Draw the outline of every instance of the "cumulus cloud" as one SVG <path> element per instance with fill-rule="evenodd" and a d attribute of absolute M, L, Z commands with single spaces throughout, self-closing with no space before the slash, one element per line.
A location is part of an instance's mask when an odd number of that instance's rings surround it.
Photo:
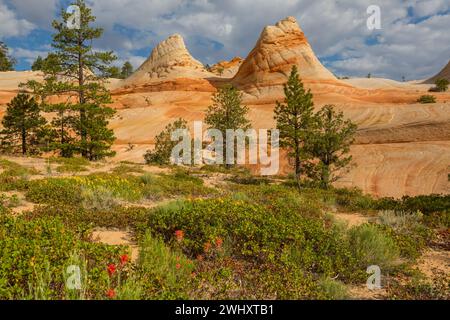
<path fill-rule="evenodd" d="M 10 6 L 14 8 L 17 15 L 21 18 L 25 19 L 33 24 L 43 28 L 48 29 L 51 25 L 52 20 L 54 19 L 59 2 L 59 0 L 7 0 Z"/>
<path fill-rule="evenodd" d="M 0 20 L 1 24 L 0 29 L 0 38 L 4 38 L 14 36 L 20 36 L 27 35 L 30 31 L 34 29 L 34 25 L 28 21 L 24 19 L 19 19 L 13 10 L 12 10 L 1 0 L 0 1 Z"/>
<path fill-rule="evenodd" d="M 97 23 L 106 29 L 104 36 L 96 45 L 105 49 L 114 49 L 123 60 L 130 59 L 135 64 L 141 63 L 157 43 L 174 33 L 180 33 L 184 38 L 189 49 L 196 58 L 209 64 L 238 55 L 245 57 L 255 44 L 264 26 L 275 23 L 286 16 L 295 16 L 309 39 L 314 50 L 327 67 L 339 75 L 362 76 L 370 72 L 376 76 L 384 76 L 399 79 L 404 76 L 409 79 L 426 77 L 436 73 L 450 59 L 449 34 L 447 30 L 450 25 L 450 2 L 446 0 L 376 0 L 381 9 L 382 29 L 371 31 L 366 26 L 368 5 L 375 4 L 373 0 L 286 0 L 280 1 L 264 0 L 103 0 L 87 0 L 97 18 Z M 58 5 L 58 0 L 33 1 L 29 0 L 9 0 L 16 3 L 16 14 L 20 11 L 19 17 L 40 26 L 45 23 L 45 6 L 51 13 Z"/>

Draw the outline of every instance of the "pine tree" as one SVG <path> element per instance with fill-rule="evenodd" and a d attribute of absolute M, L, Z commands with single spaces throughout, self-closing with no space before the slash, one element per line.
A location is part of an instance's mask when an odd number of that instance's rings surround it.
<path fill-rule="evenodd" d="M 4 42 L 0 41 L 0 72 L 7 71 L 13 71 L 14 69 L 14 65 L 16 64 L 16 60 L 8 55 L 9 50 L 8 49 L 8 48 Z"/>
<path fill-rule="evenodd" d="M 310 90 L 306 91 L 299 77 L 297 67 L 293 66 L 288 82 L 284 86 L 285 99 L 284 104 L 277 102 L 275 109 L 275 119 L 277 124 L 277 128 L 280 132 L 280 146 L 288 149 L 290 157 L 294 159 L 295 175 L 299 188 L 300 186 L 300 180 L 302 173 L 302 162 L 309 159 L 309 155 L 303 147 L 312 129 L 313 121 L 313 96 Z"/>
<path fill-rule="evenodd" d="M 205 118 L 205 122 L 209 127 L 209 129 L 216 129 L 221 131 L 223 137 L 226 137 L 226 130 L 236 130 L 241 129 L 245 131 L 251 127 L 251 123 L 246 117 L 249 110 L 247 106 L 242 106 L 242 94 L 234 87 L 230 85 L 226 85 L 219 89 L 212 97 L 213 103 L 214 104 L 208 107 Z M 225 138 L 223 145 L 223 155 L 226 156 L 227 142 Z"/>
<path fill-rule="evenodd" d="M 305 147 L 314 158 L 314 160 L 307 163 L 306 168 L 307 175 L 314 181 L 319 181 L 321 187 L 328 189 L 332 183 L 336 181 L 339 177 L 334 173 L 346 167 L 350 164 L 352 157 L 347 155 L 349 153 L 351 144 L 354 142 L 354 136 L 358 127 L 349 120 L 345 120 L 342 112 L 336 112 L 334 105 L 326 105 L 314 116 L 314 129 L 308 139 L 305 143 Z"/>
<path fill-rule="evenodd" d="M 52 46 L 56 50 L 50 54 L 43 66 L 44 78 L 44 84 L 33 81 L 27 82 L 27 87 L 32 89 L 34 93 L 42 99 L 41 103 L 50 111 L 57 109 L 59 120 L 53 122 L 56 130 L 60 132 L 60 143 L 61 153 L 70 155 L 73 151 L 77 151 L 84 157 L 91 160 L 114 154 L 109 151 L 114 140 L 113 131 L 107 128 L 109 119 L 114 115 L 114 111 L 105 105 L 111 103 L 111 96 L 104 84 L 111 71 L 111 64 L 116 58 L 112 52 L 101 52 L 93 50 L 93 41 L 101 37 L 104 29 L 91 27 L 96 19 L 86 5 L 84 0 L 76 0 L 73 4 L 80 8 L 80 28 L 69 28 L 67 24 L 71 14 L 61 11 L 62 21 L 52 21 L 56 32 L 53 36 Z M 53 106 L 46 99 L 52 96 L 57 96 L 61 99 L 67 99 L 66 103 Z M 67 126 L 66 130 L 59 131 L 59 126 L 63 123 Z M 64 138 L 70 133 L 70 139 Z"/>
<path fill-rule="evenodd" d="M 145 160 L 147 164 L 154 164 L 165 165 L 170 163 L 171 156 L 173 148 L 179 143 L 171 140 L 171 136 L 174 131 L 178 129 L 188 129 L 187 123 L 184 119 L 180 118 L 174 122 L 167 125 L 163 131 L 156 136 L 155 150 L 148 150 L 144 156 Z"/>
<path fill-rule="evenodd" d="M 110 68 L 108 76 L 110 78 L 121 79 L 122 77 L 121 72 L 119 68 L 119 67 L 114 66 Z"/>
<path fill-rule="evenodd" d="M 43 69 L 43 67 L 44 59 L 40 56 L 38 56 L 34 63 L 33 63 L 31 67 L 32 71 L 39 71 Z"/>
<path fill-rule="evenodd" d="M 129 61 L 126 61 L 122 67 L 120 74 L 121 78 L 124 79 L 128 78 L 133 72 L 133 67 Z"/>
<path fill-rule="evenodd" d="M 436 91 L 439 92 L 446 92 L 448 90 L 449 82 L 447 79 L 438 79 L 435 81 Z"/>
<path fill-rule="evenodd" d="M 2 137 L 2 146 L 12 150 L 13 152 L 18 151 L 16 146 L 20 146 L 21 153 L 24 155 L 37 153 L 36 145 L 39 143 L 39 130 L 46 124 L 46 120 L 40 115 L 40 109 L 36 100 L 28 95 L 19 93 L 9 104 L 8 102 L 6 113 L 2 121 L 2 124 L 4 128 L 0 133 Z"/>

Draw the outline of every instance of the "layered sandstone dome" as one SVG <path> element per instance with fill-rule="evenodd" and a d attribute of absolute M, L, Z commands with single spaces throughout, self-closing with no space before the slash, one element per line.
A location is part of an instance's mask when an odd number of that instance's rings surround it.
<path fill-rule="evenodd" d="M 256 45 L 245 60 L 233 80 L 233 83 L 238 87 L 246 91 L 256 88 L 260 89 L 266 87 L 281 85 L 285 84 L 294 64 L 298 67 L 300 78 L 307 79 L 331 81 L 337 81 L 336 77 L 328 70 L 324 67 L 314 53 L 305 35 L 299 26 L 295 18 L 289 17 L 274 25 L 265 27 Z"/>
<path fill-rule="evenodd" d="M 434 84 L 436 80 L 441 79 L 445 79 L 449 81 L 450 81 L 450 60 L 448 63 L 438 74 L 431 78 L 426 81 L 425 82 L 425 83 Z"/>
<path fill-rule="evenodd" d="M 207 72 L 203 64 L 194 58 L 192 56 L 187 49 L 183 39 L 179 34 L 175 34 L 158 44 L 153 50 L 150 56 L 138 69 L 135 73 L 125 80 L 126 84 L 138 85 L 154 81 L 159 81 L 163 79 L 188 78 L 204 78 L 209 76 L 213 76 L 211 73 Z"/>

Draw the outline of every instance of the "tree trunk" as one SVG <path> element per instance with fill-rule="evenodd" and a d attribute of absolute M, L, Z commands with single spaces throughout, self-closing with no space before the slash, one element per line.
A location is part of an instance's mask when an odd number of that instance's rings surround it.
<path fill-rule="evenodd" d="M 301 168 L 300 149 L 299 143 L 297 140 L 295 148 L 295 177 L 297 184 L 298 189 L 300 190 L 301 188 Z"/>
<path fill-rule="evenodd" d="M 85 148 L 86 148 L 87 133 L 85 128 L 86 116 L 86 112 L 84 108 L 85 101 L 84 90 L 83 85 L 84 87 L 84 66 L 82 57 L 80 52 L 78 55 L 78 68 L 79 66 L 78 73 L 79 96 L 80 112 L 80 125 L 81 147 L 81 153 L 84 158 L 87 158 L 88 156 L 87 152 Z M 78 44 L 80 48 L 82 45 L 82 40 L 80 39 Z"/>
<path fill-rule="evenodd" d="M 25 155 L 26 155 L 27 151 L 26 138 L 26 131 L 25 126 L 22 126 L 22 133 L 21 131 L 22 139 L 22 154 Z"/>

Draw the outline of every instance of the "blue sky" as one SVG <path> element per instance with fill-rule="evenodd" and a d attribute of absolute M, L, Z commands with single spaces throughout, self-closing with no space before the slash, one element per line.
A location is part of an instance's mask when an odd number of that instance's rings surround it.
<path fill-rule="evenodd" d="M 205 63 L 210 64 L 237 56 L 245 57 L 254 46 L 264 26 L 272 24 L 287 16 L 295 16 L 317 55 L 328 68 L 339 76 L 364 76 L 370 73 L 375 76 L 397 79 L 421 79 L 434 75 L 450 60 L 450 0 L 226 0 L 87 0 L 98 19 L 97 24 L 105 29 L 104 37 L 94 44 L 97 49 L 114 50 L 119 57 L 118 65 L 129 59 L 135 67 L 143 62 L 157 43 L 175 32 L 181 34 L 193 56 Z M 5 41 L 19 62 L 16 69 L 25 70 L 30 68 L 30 63 L 39 55 L 45 55 L 50 48 L 52 30 L 51 22 L 62 8 L 66 8 L 70 1 L 64 0 L 0 0 L 0 40 Z M 366 11 L 369 5 L 378 5 L 381 10 L 381 30 L 369 30 L 366 25 L 368 15 Z"/>

